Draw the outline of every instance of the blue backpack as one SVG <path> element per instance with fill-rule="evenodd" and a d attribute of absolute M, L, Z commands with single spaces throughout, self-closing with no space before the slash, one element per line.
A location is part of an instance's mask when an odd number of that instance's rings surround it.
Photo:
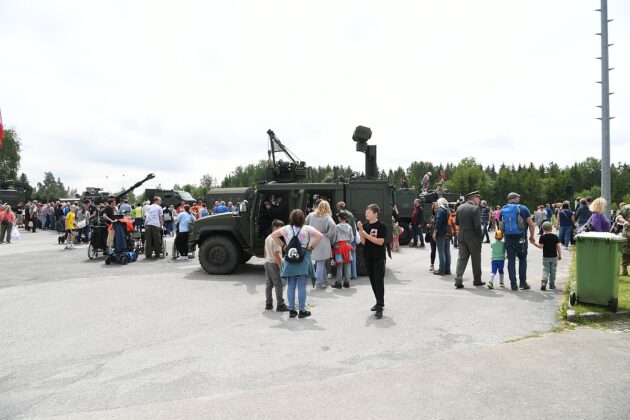
<path fill-rule="evenodd" d="M 501 214 L 504 226 L 504 235 L 515 236 L 520 236 L 523 234 L 525 226 L 520 210 L 520 204 L 506 204 L 501 210 Z"/>

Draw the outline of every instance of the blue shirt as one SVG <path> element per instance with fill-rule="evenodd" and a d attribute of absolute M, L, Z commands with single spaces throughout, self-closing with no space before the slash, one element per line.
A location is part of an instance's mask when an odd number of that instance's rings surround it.
<path fill-rule="evenodd" d="M 65 217 L 70 211 L 70 207 L 64 207 L 63 213 Z"/>
<path fill-rule="evenodd" d="M 181 232 L 189 232 L 189 225 L 193 220 L 194 222 L 195 218 L 193 215 L 186 212 L 181 212 L 183 213 L 178 214 L 176 218 L 176 220 L 178 224 L 178 231 Z"/>
<path fill-rule="evenodd" d="M 562 226 L 573 226 L 573 223 L 571 219 L 573 215 L 573 212 L 569 210 L 563 209 L 561 209 L 558 214 L 559 220 L 559 225 Z"/>
<path fill-rule="evenodd" d="M 543 210 L 545 211 L 547 215 L 546 219 L 547 221 L 551 221 L 552 217 L 552 212 L 551 208 L 548 207 Z"/>
<path fill-rule="evenodd" d="M 436 237 L 441 237 L 446 235 L 446 228 L 448 224 L 449 212 L 445 208 L 441 207 L 437 210 L 435 221 Z"/>
<path fill-rule="evenodd" d="M 228 211 L 228 210 L 227 206 L 223 205 L 220 205 L 214 208 L 214 213 L 218 214 L 219 213 L 227 213 Z"/>
<path fill-rule="evenodd" d="M 199 213 L 200 217 L 205 217 L 209 215 L 207 208 L 203 207 L 199 210 Z"/>

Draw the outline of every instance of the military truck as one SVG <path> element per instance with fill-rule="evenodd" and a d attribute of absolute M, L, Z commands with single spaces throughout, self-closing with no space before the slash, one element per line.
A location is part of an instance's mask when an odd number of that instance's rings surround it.
<path fill-rule="evenodd" d="M 404 228 L 404 232 L 400 235 L 399 242 L 402 246 L 410 243 L 412 238 L 410 226 L 413 207 L 413 203 L 415 199 L 420 199 L 422 203 L 422 209 L 427 223 L 431 220 L 432 214 L 432 205 L 438 198 L 443 197 L 449 201 L 449 205 L 453 208 L 456 202 L 461 198 L 458 194 L 452 193 L 446 191 L 440 194 L 436 191 L 430 191 L 423 193 L 416 188 L 398 188 L 393 193 L 393 201 L 397 206 L 399 213 L 399 226 Z"/>
<path fill-rule="evenodd" d="M 14 180 L 0 180 L 0 201 L 4 204 L 9 204 L 15 210 L 21 202 L 23 204 L 31 200 L 31 197 L 33 189 L 26 183 Z"/>
<path fill-rule="evenodd" d="M 206 197 L 206 202 L 207 206 L 211 209 L 214 205 L 215 201 L 224 201 L 227 203 L 231 201 L 235 206 L 237 202 L 238 203 L 243 202 L 247 197 L 251 196 L 252 189 L 247 187 L 236 187 L 232 188 L 214 188 L 208 191 Z"/>
<path fill-rule="evenodd" d="M 189 193 L 187 191 L 179 190 L 149 189 L 145 189 L 143 196 L 143 201 L 150 201 L 156 196 L 160 197 L 162 201 L 162 206 L 167 206 L 174 205 L 176 208 L 182 201 L 186 204 L 192 205 L 197 202 L 194 197 Z"/>
<path fill-rule="evenodd" d="M 303 163 L 292 156 L 270 130 L 270 166 L 274 164 L 276 151 L 281 151 L 288 155 L 290 162 L 286 162 L 280 167 L 271 167 L 266 173 L 274 178 L 269 179 L 248 191 L 238 213 L 226 213 L 214 215 L 198 220 L 193 226 L 190 239 L 199 249 L 199 263 L 208 274 L 228 274 L 233 272 L 239 264 L 246 262 L 254 255 L 262 258 L 264 251 L 264 240 L 271 231 L 271 220 L 276 217 L 288 223 L 289 210 L 302 209 L 306 215 L 317 198 L 329 200 L 333 209 L 338 201 L 344 201 L 357 220 L 365 221 L 364 213 L 367 205 L 375 203 L 383 210 L 379 219 L 388 226 L 388 237 L 386 243 L 391 243 L 391 209 L 392 187 L 384 180 L 379 179 L 376 164 L 376 146 L 366 144 L 372 134 L 370 128 L 358 126 L 352 138 L 356 143 L 356 150 L 366 154 L 366 169 L 365 176 L 357 176 L 350 180 L 338 179 L 328 183 L 313 183 L 305 182 L 309 172 Z M 360 244 L 357 249 L 357 267 L 359 275 L 367 275 L 362 256 L 363 248 Z"/>

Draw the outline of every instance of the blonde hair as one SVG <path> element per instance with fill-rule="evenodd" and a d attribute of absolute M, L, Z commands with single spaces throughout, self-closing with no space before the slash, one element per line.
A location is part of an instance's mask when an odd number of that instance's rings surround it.
<path fill-rule="evenodd" d="M 591 212 L 603 213 L 605 210 L 607 203 L 606 199 L 599 197 L 592 202 L 589 208 Z"/>
<path fill-rule="evenodd" d="M 4 207 L 5 212 L 11 213 L 12 211 L 11 206 L 8 204 L 7 203 Z"/>
<path fill-rule="evenodd" d="M 332 216 L 332 213 L 330 205 L 327 200 L 321 200 L 317 207 L 317 209 L 315 212 L 317 216 Z"/>

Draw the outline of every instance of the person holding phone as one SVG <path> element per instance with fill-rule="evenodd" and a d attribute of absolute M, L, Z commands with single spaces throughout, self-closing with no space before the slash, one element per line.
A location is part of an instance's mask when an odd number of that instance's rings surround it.
<path fill-rule="evenodd" d="M 377 303 L 370 309 L 375 312 L 376 319 L 381 319 L 383 315 L 384 303 L 384 283 L 386 252 L 386 246 L 387 226 L 377 219 L 381 209 L 375 204 L 369 204 L 365 211 L 365 215 L 367 222 L 365 225 L 358 221 L 357 227 L 361 242 L 364 246 L 364 257 L 368 274 L 374 295 Z"/>

